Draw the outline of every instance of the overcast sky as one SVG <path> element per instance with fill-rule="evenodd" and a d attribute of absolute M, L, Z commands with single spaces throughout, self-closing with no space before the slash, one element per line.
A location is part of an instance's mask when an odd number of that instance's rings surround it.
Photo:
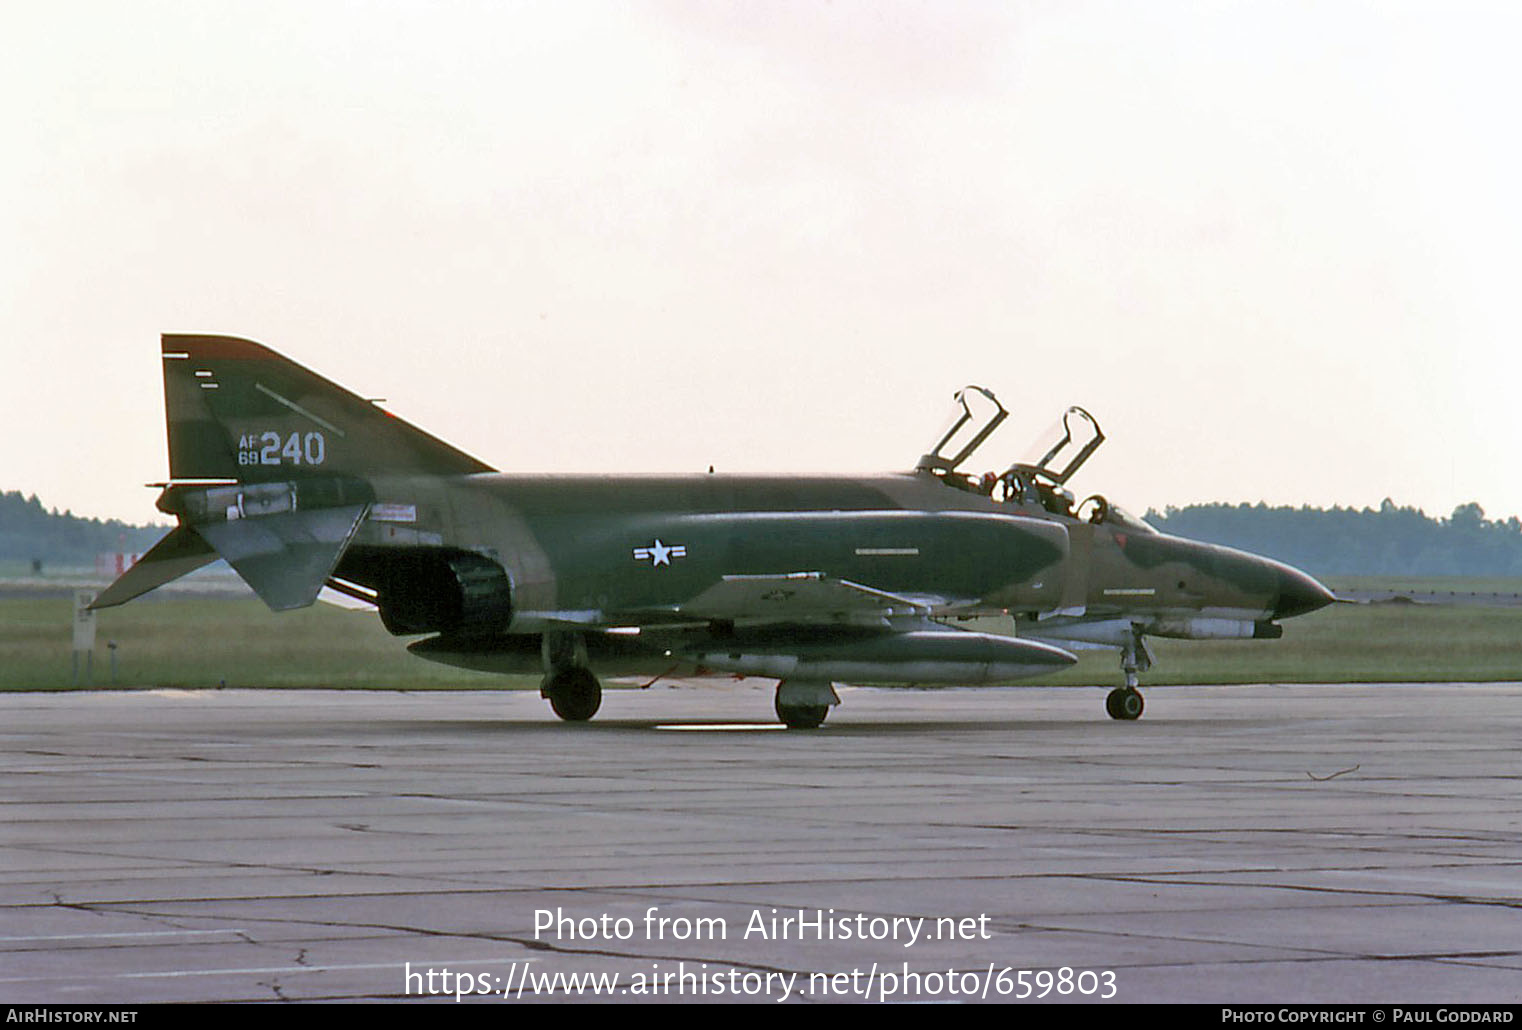
<path fill-rule="evenodd" d="M 910 467 L 943 424 L 953 390 L 972 381 L 994 389 L 1014 413 L 980 462 L 1003 467 L 1072 402 L 1094 412 L 1110 439 L 1073 485 L 1136 509 L 1209 500 L 1377 506 L 1385 496 L 1441 516 L 1474 499 L 1493 517 L 1522 513 L 1519 278 L 1522 274 L 1517 42 L 1522 19 L 1514 5 L 1363 3 L 808 2 L 63 2 L 6 4 L 0 27 L 0 484 L 81 514 L 144 521 L 158 517 L 144 483 L 166 475 L 158 333 L 200 330 L 255 338 L 506 471 L 880 471 Z"/>

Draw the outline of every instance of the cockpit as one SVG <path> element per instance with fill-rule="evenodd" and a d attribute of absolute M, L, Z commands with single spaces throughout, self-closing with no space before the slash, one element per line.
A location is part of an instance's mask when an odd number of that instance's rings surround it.
<path fill-rule="evenodd" d="M 940 479 L 947 487 L 987 496 L 994 502 L 1029 510 L 1038 509 L 1059 517 L 1124 527 L 1132 532 L 1153 533 L 1157 530 L 1100 495 L 1091 495 L 1078 504 L 1066 484 L 1106 439 L 1094 417 L 1078 406 L 1069 407 L 1051 428 L 1041 435 L 1027 452 L 1032 459 L 1010 465 L 1001 473 L 990 471 L 978 475 L 962 472 L 962 466 L 1010 414 L 991 391 L 971 384 L 954 394 L 956 404 L 951 422 L 932 449 L 917 463 L 917 471 Z"/>

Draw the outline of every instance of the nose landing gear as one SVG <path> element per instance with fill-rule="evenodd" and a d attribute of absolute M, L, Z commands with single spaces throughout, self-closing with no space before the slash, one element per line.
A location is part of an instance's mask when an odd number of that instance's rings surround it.
<path fill-rule="evenodd" d="M 1149 669 L 1153 663 L 1150 651 L 1140 632 L 1133 628 L 1121 650 L 1121 663 L 1126 685 L 1114 689 L 1107 696 L 1105 704 L 1107 713 L 1112 719 L 1130 721 L 1140 717 L 1144 709 L 1144 700 L 1137 688 L 1139 684 L 1139 672 Z"/>

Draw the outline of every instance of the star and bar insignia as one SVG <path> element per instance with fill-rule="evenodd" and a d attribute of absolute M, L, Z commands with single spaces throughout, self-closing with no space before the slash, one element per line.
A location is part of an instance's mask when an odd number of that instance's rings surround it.
<path fill-rule="evenodd" d="M 640 561 L 650 560 L 653 567 L 664 565 L 670 565 L 672 559 L 685 557 L 688 549 L 683 545 L 665 545 L 657 538 L 651 546 L 634 548 L 632 553 L 635 560 Z"/>

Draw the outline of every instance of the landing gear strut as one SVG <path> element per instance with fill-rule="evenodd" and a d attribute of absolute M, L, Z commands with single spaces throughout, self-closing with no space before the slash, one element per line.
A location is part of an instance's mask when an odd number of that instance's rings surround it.
<path fill-rule="evenodd" d="M 1137 688 L 1139 684 L 1139 672 L 1151 668 L 1152 656 L 1140 632 L 1133 628 L 1122 648 L 1121 663 L 1126 685 L 1114 689 L 1107 696 L 1105 704 L 1107 713 L 1112 719 L 1130 721 L 1140 717 L 1144 709 L 1144 700 Z"/>
<path fill-rule="evenodd" d="M 790 729 L 814 729 L 822 725 L 828 715 L 830 707 L 840 703 L 831 683 L 825 682 L 783 680 L 778 683 L 775 700 L 775 709 L 779 719 Z"/>

